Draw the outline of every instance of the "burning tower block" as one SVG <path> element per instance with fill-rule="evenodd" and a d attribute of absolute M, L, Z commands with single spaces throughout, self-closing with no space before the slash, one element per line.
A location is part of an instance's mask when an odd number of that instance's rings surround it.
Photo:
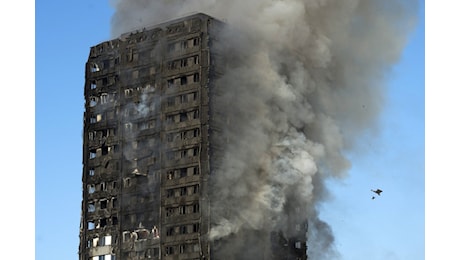
<path fill-rule="evenodd" d="M 226 26 L 223 22 L 202 13 L 198 13 L 162 24 L 126 33 L 115 39 L 101 43 L 91 48 L 86 66 L 83 159 L 83 189 L 79 260 L 180 259 L 243 259 L 277 259 L 306 259 L 306 223 L 291 223 L 298 235 L 289 237 L 273 230 L 241 230 L 225 237 L 213 238 L 211 231 L 213 227 L 220 225 L 213 208 L 218 192 L 213 187 L 213 177 L 222 171 L 222 163 L 229 140 L 225 135 L 225 130 L 233 118 L 221 108 L 232 104 L 221 102 L 222 88 L 218 80 L 225 72 L 226 61 L 222 57 L 219 47 L 219 36 Z M 252 241 L 246 237 L 270 238 L 264 243 Z M 235 252 L 225 251 L 234 244 L 241 244 Z"/>

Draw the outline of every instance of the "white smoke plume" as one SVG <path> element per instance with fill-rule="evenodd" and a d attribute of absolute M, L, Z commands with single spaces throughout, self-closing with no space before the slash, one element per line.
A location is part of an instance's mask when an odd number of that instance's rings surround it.
<path fill-rule="evenodd" d="M 415 0 L 238 0 L 227 1 L 205 0 L 113 0 L 112 4 L 116 10 L 112 20 L 112 32 L 113 38 L 131 30 L 160 23 L 196 12 L 203 12 L 227 23 L 230 29 L 220 36 L 218 49 L 226 62 L 224 73 L 215 83 L 223 94 L 219 97 L 218 104 L 228 104 L 229 125 L 224 134 L 229 140 L 220 169 L 213 179 L 213 215 L 214 222 L 209 239 L 232 241 L 221 245 L 218 259 L 251 259 L 254 250 L 266 247 L 269 232 L 279 230 L 287 237 L 295 233 L 293 225 L 309 219 L 309 256 L 313 259 L 333 259 L 340 254 L 334 250 L 334 237 L 328 224 L 319 219 L 316 204 L 328 197 L 323 182 L 329 178 L 345 178 L 351 164 L 343 154 L 348 149 L 353 149 L 353 145 L 362 133 L 376 127 L 376 120 L 385 102 L 385 76 L 399 58 L 415 19 L 417 4 Z M 234 252 L 245 252 L 237 257 Z"/>

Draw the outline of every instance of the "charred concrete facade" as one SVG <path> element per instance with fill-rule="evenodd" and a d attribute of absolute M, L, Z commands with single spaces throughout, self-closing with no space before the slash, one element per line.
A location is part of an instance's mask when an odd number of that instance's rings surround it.
<path fill-rule="evenodd" d="M 213 242 L 209 241 L 207 235 L 211 229 L 212 217 L 210 189 L 209 185 L 214 167 L 218 167 L 221 151 L 225 149 L 225 140 L 216 137 L 225 125 L 225 119 L 212 97 L 219 94 L 215 87 L 216 80 L 222 72 L 218 56 L 213 47 L 223 23 L 207 15 L 199 13 L 187 17 L 124 34 L 117 38 L 92 47 L 86 64 L 83 157 L 83 188 L 79 256 L 79 260 L 176 259 L 218 259 L 213 252 Z M 273 233 L 273 255 L 270 259 L 284 259 L 288 252 L 295 252 L 296 259 L 306 259 L 306 246 L 303 237 L 292 241 Z"/>

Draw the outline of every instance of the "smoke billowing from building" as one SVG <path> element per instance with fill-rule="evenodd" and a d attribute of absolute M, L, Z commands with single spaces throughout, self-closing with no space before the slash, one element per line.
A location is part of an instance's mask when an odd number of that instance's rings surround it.
<path fill-rule="evenodd" d="M 214 223 L 209 235 L 212 240 L 233 239 L 231 243 L 221 243 L 220 256 L 229 256 L 238 251 L 250 256 L 252 247 L 263 247 L 269 231 L 279 230 L 288 237 L 294 230 L 291 224 L 309 220 L 309 256 L 313 259 L 332 259 L 336 254 L 333 243 L 334 237 L 328 224 L 319 219 L 315 205 L 328 195 L 323 182 L 329 178 L 345 178 L 351 164 L 342 153 L 351 148 L 362 132 L 376 127 L 376 120 L 385 102 L 385 74 L 398 60 L 414 21 L 416 1 L 378 0 L 266 0 L 245 1 L 181 0 L 156 1 L 140 0 L 113 0 L 112 4 L 116 10 L 112 20 L 112 36 L 116 37 L 130 30 L 159 23 L 195 12 L 203 12 L 226 22 L 230 26 L 220 36 L 216 47 L 225 63 L 224 74 L 215 82 L 221 92 L 218 102 L 226 108 L 227 126 L 222 137 L 226 139 L 228 144 L 224 153 L 224 159 L 212 177 L 212 208 Z"/>

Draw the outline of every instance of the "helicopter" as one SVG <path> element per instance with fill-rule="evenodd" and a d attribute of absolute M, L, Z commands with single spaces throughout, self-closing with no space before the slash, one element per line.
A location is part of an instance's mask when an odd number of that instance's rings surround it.
<path fill-rule="evenodd" d="M 383 192 L 383 191 L 379 189 L 375 190 L 371 190 L 373 189 L 370 190 L 380 196 L 380 193 Z M 375 196 L 373 196 L 372 199 L 375 199 Z"/>

